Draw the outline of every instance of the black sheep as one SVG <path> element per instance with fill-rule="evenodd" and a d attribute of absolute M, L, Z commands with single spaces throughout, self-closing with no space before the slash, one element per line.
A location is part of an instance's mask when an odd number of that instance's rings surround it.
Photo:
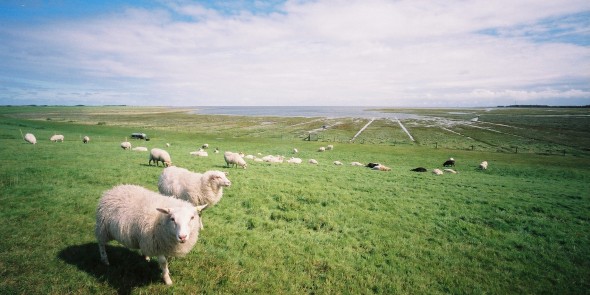
<path fill-rule="evenodd" d="M 427 169 L 423 167 L 416 167 L 418 168 L 411 169 L 411 171 L 420 172 L 427 172 Z"/>
<path fill-rule="evenodd" d="M 380 165 L 379 163 L 368 163 L 366 166 L 366 167 L 373 168 Z"/>
<path fill-rule="evenodd" d="M 453 166 L 454 168 L 455 164 L 455 160 L 451 159 L 448 160 L 443 163 L 444 168 L 445 167 L 449 167 Z"/>

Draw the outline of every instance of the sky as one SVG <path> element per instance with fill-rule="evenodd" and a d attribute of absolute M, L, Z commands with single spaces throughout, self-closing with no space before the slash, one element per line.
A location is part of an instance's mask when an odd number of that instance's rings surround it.
<path fill-rule="evenodd" d="M 563 105 L 590 105 L 590 0 L 359 0 L 215 1 L 155 0 L 151 1 L 21 0 L 2 0 L 0 4 L 0 105 L 114 105 L 159 106 L 374 106 L 407 107 L 469 107 L 523 104 Z"/>

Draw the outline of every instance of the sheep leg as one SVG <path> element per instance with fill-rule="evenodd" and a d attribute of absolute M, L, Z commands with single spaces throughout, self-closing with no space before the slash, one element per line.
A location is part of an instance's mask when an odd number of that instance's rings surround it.
<path fill-rule="evenodd" d="M 101 257 L 102 264 L 103 263 L 108 266 L 109 264 L 110 266 L 108 259 L 105 247 L 105 243 L 101 242 L 98 243 L 99 248 L 99 252 Z"/>
<path fill-rule="evenodd" d="M 172 281 L 169 274 L 168 264 L 167 260 L 165 256 L 161 255 L 162 256 L 158 256 L 158 259 L 159 265 L 162 271 L 164 282 L 165 280 L 166 285 L 171 285 L 172 283 Z"/>

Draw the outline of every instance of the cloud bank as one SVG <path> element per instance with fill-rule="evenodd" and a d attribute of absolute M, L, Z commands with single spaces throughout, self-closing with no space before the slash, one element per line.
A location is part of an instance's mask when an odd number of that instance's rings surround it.
<path fill-rule="evenodd" d="M 258 3 L 233 7 L 227 1 L 215 7 L 199 2 L 172 1 L 144 7 L 125 6 L 107 13 L 81 17 L 56 17 L 29 23 L 24 20 L 6 21 L 0 30 L 0 104 L 70 104 L 189 105 L 353 105 L 390 106 L 485 106 L 513 104 L 590 104 L 590 1 L 505 1 L 391 1 L 379 0 L 335 1 L 297 1 Z"/>

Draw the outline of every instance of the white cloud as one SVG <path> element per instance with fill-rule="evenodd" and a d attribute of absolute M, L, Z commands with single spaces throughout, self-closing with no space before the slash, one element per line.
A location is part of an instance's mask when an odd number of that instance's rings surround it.
<path fill-rule="evenodd" d="M 569 43 L 536 42 L 517 33 L 509 34 L 507 30 L 529 27 L 531 32 L 543 19 L 590 10 L 588 1 L 443 1 L 370 1 L 288 1 L 278 13 L 256 14 L 249 11 L 227 14 L 195 4 L 168 2 L 167 7 L 152 10 L 137 8 L 86 20 L 66 20 L 40 26 L 19 27 L 14 31 L 0 30 L 0 38 L 7 39 L 7 45 L 0 46 L 0 57 L 12 59 L 0 73 L 10 81 L 12 73 L 22 73 L 45 84 L 53 82 L 55 88 L 42 94 L 59 97 L 56 93 L 80 93 L 79 87 L 89 87 L 94 95 L 80 96 L 79 103 L 113 103 L 128 99 L 139 104 L 204 105 L 423 105 L 464 105 L 544 101 L 572 98 L 590 99 L 588 84 L 578 81 L 590 81 L 590 52 L 588 47 Z M 11 99 L 27 99 L 25 88 L 11 85 Z M 482 34 L 478 32 L 492 28 L 503 34 Z M 0 101 L 10 98 L 0 93 Z"/>

